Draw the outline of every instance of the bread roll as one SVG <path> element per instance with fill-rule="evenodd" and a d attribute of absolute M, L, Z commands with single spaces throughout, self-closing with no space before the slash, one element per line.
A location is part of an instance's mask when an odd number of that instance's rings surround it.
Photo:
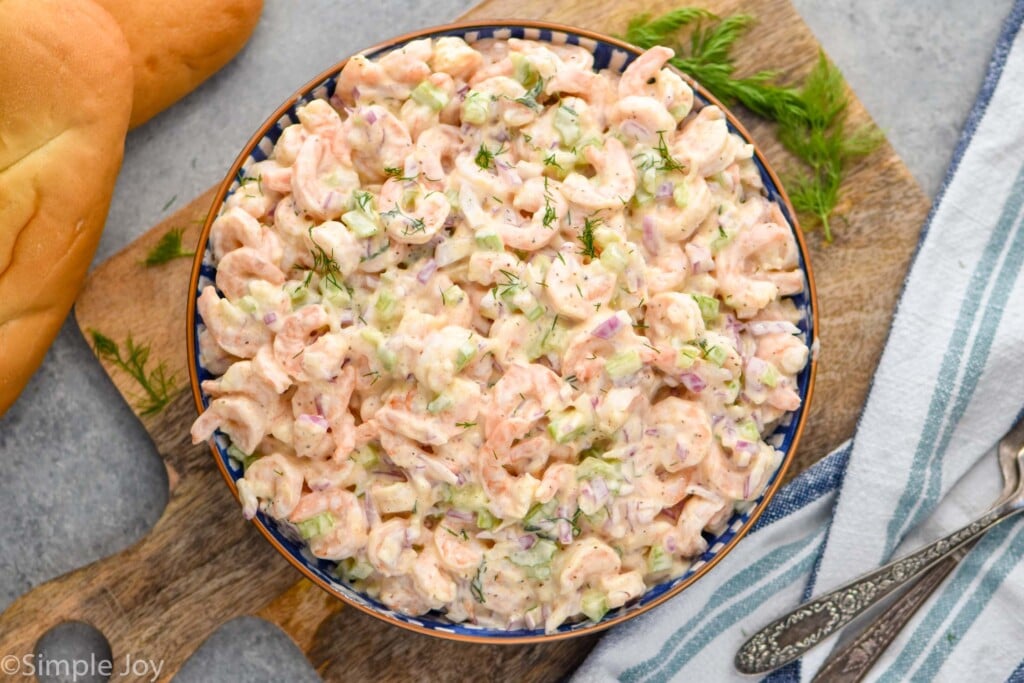
<path fill-rule="evenodd" d="M 264 0 L 98 0 L 119 23 L 131 48 L 135 77 L 134 104 L 130 124 L 132 128 L 145 122 L 190 92 L 234 57 L 244 45 L 257 25 Z"/>
<path fill-rule="evenodd" d="M 11 405 L 41 361 L 66 316 L 84 278 L 102 231 L 120 162 L 132 104 L 132 71 L 129 47 L 113 17 L 91 0 L 0 0 L 0 263 L 0 415 Z"/>

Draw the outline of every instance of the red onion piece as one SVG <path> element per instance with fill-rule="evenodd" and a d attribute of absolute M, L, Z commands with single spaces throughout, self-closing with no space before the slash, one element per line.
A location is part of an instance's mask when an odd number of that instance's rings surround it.
<path fill-rule="evenodd" d="M 706 383 L 700 376 L 695 373 L 685 373 L 680 376 L 680 382 L 690 391 L 694 393 L 699 393 L 707 387 Z"/>
<path fill-rule="evenodd" d="M 377 119 L 376 113 L 372 110 L 368 110 L 364 117 L 367 123 L 371 125 L 375 123 Z"/>
<path fill-rule="evenodd" d="M 276 321 L 277 317 L 276 313 L 272 312 L 268 312 L 263 317 L 263 321 L 265 325 L 271 325 Z"/>
<path fill-rule="evenodd" d="M 663 543 L 665 550 L 671 554 L 675 553 L 678 547 L 674 534 L 669 533 L 664 537 Z"/>
<path fill-rule="evenodd" d="M 325 429 L 329 427 L 327 420 L 322 415 L 316 414 L 301 414 L 297 421 L 301 421 L 310 422 Z"/>
<path fill-rule="evenodd" d="M 759 357 L 753 356 L 747 362 L 744 375 L 745 386 L 750 390 L 759 392 L 765 389 L 764 383 L 760 379 L 768 369 L 768 363 Z"/>
<path fill-rule="evenodd" d="M 421 284 L 426 284 L 437 270 L 437 262 L 433 259 L 429 259 L 417 275 L 417 281 Z"/>
<path fill-rule="evenodd" d="M 453 509 L 449 509 L 446 514 L 449 517 L 462 521 L 466 522 L 470 522 L 474 520 L 473 514 L 459 510 Z"/>
<path fill-rule="evenodd" d="M 708 272 L 714 268 L 714 262 L 710 251 L 707 247 L 690 243 L 686 245 L 685 250 L 686 254 L 690 261 L 693 275 Z"/>
<path fill-rule="evenodd" d="M 523 550 L 528 550 L 533 547 L 537 540 L 535 536 L 531 534 L 525 534 L 527 535 L 520 536 L 518 540 L 520 545 Z"/>
<path fill-rule="evenodd" d="M 659 241 L 655 230 L 653 218 L 650 216 L 645 216 L 642 221 L 642 244 L 647 251 L 652 254 L 657 254 L 659 247 Z"/>
<path fill-rule="evenodd" d="M 674 187 L 673 183 L 666 181 L 661 184 L 657 189 L 655 196 L 658 199 L 665 199 L 671 197 L 673 193 Z"/>
<path fill-rule="evenodd" d="M 606 340 L 611 338 L 622 326 L 622 322 L 616 315 L 610 317 L 595 327 L 592 331 L 592 335 L 597 338 Z"/>
<path fill-rule="evenodd" d="M 594 507 L 602 507 L 607 501 L 610 495 L 610 492 L 604 479 L 600 477 L 596 477 L 590 480 L 590 488 L 594 496 L 596 505 Z"/>
<path fill-rule="evenodd" d="M 335 195 L 335 191 L 329 191 L 324 200 L 322 204 L 323 211 L 327 211 L 328 208 Z"/>
<path fill-rule="evenodd" d="M 638 140 L 645 140 L 651 138 L 652 134 L 649 129 L 633 119 L 626 119 L 620 126 L 620 131 L 625 134 L 635 138 Z"/>
<path fill-rule="evenodd" d="M 565 519 L 559 519 L 557 526 L 557 533 L 559 542 L 566 546 L 571 543 L 573 538 L 572 533 L 572 528 L 569 522 Z"/>
<path fill-rule="evenodd" d="M 323 407 L 322 399 L 322 395 L 317 395 L 314 400 L 315 407 L 319 416 L 323 417 L 325 414 Z"/>
<path fill-rule="evenodd" d="M 690 451 L 686 446 L 681 443 L 677 442 L 676 449 L 675 453 L 677 458 L 681 463 L 685 465 L 690 455 Z"/>

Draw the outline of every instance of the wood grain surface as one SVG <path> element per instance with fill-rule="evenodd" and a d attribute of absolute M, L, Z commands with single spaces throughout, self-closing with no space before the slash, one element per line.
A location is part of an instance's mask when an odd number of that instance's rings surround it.
<path fill-rule="evenodd" d="M 39 636 L 61 622 L 81 619 L 105 633 L 116 659 L 126 656 L 164 660 L 163 678 L 168 679 L 215 629 L 236 616 L 256 614 L 278 625 L 293 638 L 325 680 L 557 680 L 573 670 L 597 641 L 595 636 L 531 646 L 486 646 L 449 642 L 404 632 L 347 607 L 304 579 L 243 520 L 205 445 L 191 446 L 188 431 L 196 412 L 186 388 L 185 309 L 190 263 L 186 258 L 149 269 L 141 265 L 146 252 L 171 228 L 183 228 L 185 244 L 194 244 L 212 197 L 211 189 L 99 267 L 91 276 L 76 305 L 76 318 L 84 333 L 93 328 L 122 343 L 129 333 L 177 374 L 179 390 L 163 412 L 143 420 L 168 468 L 171 493 L 167 509 L 153 530 L 134 547 L 33 589 L 0 614 L 0 652 L 33 652 Z M 853 170 L 844 189 L 836 242 L 826 247 L 817 234 L 808 238 L 819 292 L 821 351 L 815 401 L 790 477 L 850 436 L 889 327 L 891 315 L 929 203 L 891 147 L 885 145 Z M 743 74 L 769 67 L 794 80 L 808 71 L 821 49 L 788 0 L 723 0 L 700 3 L 718 13 L 745 11 L 758 17 L 757 27 L 738 44 L 738 64 Z M 548 0 L 486 0 L 463 18 L 529 18 L 565 23 L 614 34 L 623 32 L 629 17 L 641 11 L 659 14 L 683 3 L 670 1 L 610 0 L 552 3 Z M 777 171 L 791 163 L 771 126 L 740 110 L 739 114 Z M 106 367 L 117 387 L 132 404 L 138 387 L 119 370 Z M 850 111 L 853 124 L 870 120 L 856 99 Z"/>

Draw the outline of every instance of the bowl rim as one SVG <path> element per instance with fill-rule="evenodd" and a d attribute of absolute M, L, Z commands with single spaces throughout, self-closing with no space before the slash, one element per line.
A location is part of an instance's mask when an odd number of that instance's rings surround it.
<path fill-rule="evenodd" d="M 271 129 L 302 97 L 307 96 L 324 81 L 340 72 L 350 58 L 356 55 L 378 51 L 444 32 L 500 27 L 540 29 L 571 34 L 607 44 L 635 55 L 643 54 L 643 50 L 620 39 L 587 29 L 553 22 L 522 19 L 481 19 L 449 23 L 409 32 L 356 51 L 318 74 L 295 91 L 264 121 L 246 143 L 217 188 L 197 243 L 189 284 L 186 317 L 187 368 L 194 402 L 199 414 L 203 412 L 202 395 L 196 370 L 195 338 L 196 292 L 212 225 L 230 189 L 249 156 Z M 692 575 L 639 609 L 578 629 L 548 634 L 500 637 L 449 632 L 402 621 L 352 600 L 321 579 L 279 543 L 257 516 L 251 520 L 269 544 L 308 580 L 346 604 L 387 623 L 412 632 L 455 641 L 483 644 L 519 645 L 550 642 L 597 633 L 639 616 L 675 597 L 710 572 L 751 531 L 779 488 L 794 458 L 809 415 L 817 371 L 817 356 L 812 349 L 807 389 L 791 444 L 771 484 L 746 522 L 722 548 Z M 818 339 L 819 311 L 816 286 L 807 245 L 793 206 L 777 175 L 746 128 L 725 105 L 692 77 L 676 70 L 702 98 L 721 109 L 727 120 L 754 148 L 754 155 L 770 178 L 786 210 L 799 248 L 808 285 L 807 295 L 811 310 L 809 335 L 812 346 Z M 221 474 L 235 498 L 239 499 L 237 487 L 212 438 L 207 443 Z"/>

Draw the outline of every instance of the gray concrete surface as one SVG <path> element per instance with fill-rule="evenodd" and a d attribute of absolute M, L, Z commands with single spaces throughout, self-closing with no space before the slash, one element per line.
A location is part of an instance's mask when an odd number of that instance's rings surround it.
<path fill-rule="evenodd" d="M 33 586 L 131 545 L 156 522 L 166 502 L 166 474 L 145 433 L 100 368 L 70 319 L 21 399 L 0 422 L 0 519 L 0 610 Z M 189 97 L 129 137 L 125 161 L 96 263 L 110 256 L 147 228 L 219 179 L 252 129 L 288 94 L 314 74 L 354 50 L 409 29 L 445 22 L 470 5 L 472 0 L 401 2 L 397 0 L 351 0 L 343 4 L 326 0 L 269 0 L 254 38 L 240 57 Z M 980 86 L 992 49 L 1013 0 L 902 0 L 793 0 L 929 195 L 937 191 L 961 126 Z M 195 655 L 176 677 L 180 681 L 316 681 L 316 674 L 284 634 L 259 619 L 239 619 L 224 626 Z M 66 628 L 47 637 L 40 650 L 51 658 L 75 658 L 102 645 L 87 628 Z"/>

